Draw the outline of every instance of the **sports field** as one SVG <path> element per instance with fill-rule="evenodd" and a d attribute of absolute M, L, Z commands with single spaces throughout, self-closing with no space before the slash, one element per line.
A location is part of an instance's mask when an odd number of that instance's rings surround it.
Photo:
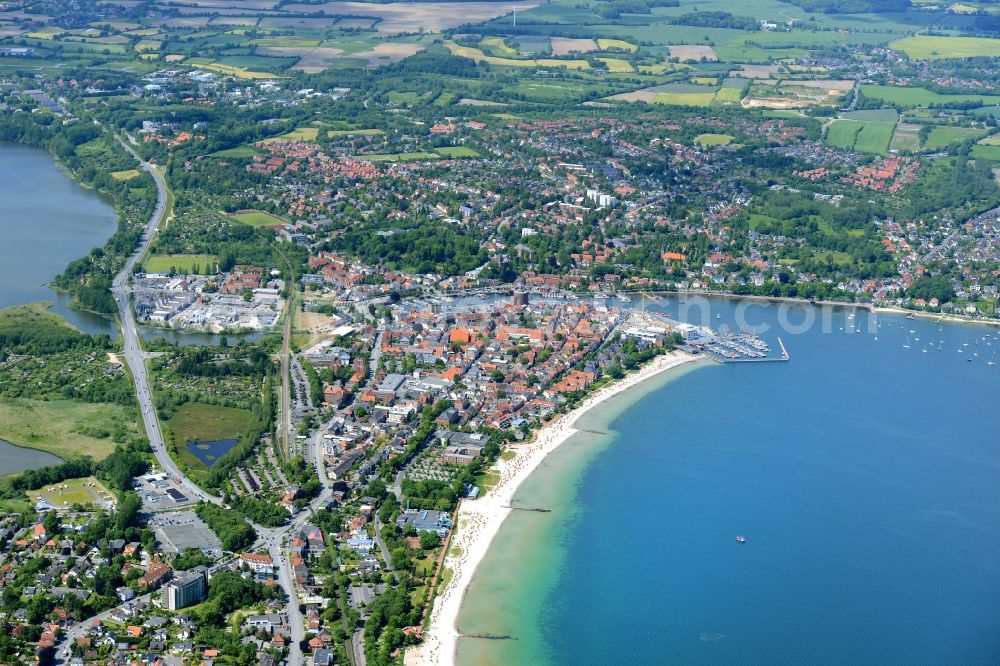
<path fill-rule="evenodd" d="M 251 210 L 246 211 L 242 211 L 232 215 L 233 218 L 242 223 L 255 227 L 262 227 L 280 225 L 287 223 L 283 219 L 263 211 Z"/>
<path fill-rule="evenodd" d="M 709 147 L 721 145 L 727 145 L 733 141 L 734 137 L 730 135 L 710 133 L 706 133 L 697 136 L 693 139 L 695 144 L 701 146 Z"/>

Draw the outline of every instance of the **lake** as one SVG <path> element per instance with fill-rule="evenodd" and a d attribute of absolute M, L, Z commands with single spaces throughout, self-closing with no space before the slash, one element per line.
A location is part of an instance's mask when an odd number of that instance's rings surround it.
<path fill-rule="evenodd" d="M 71 309 L 69 296 L 46 286 L 72 261 L 87 255 L 93 247 L 103 246 L 117 228 L 117 213 L 111 202 L 94 191 L 86 188 L 63 172 L 49 153 L 41 149 L 9 143 L 0 142 L 0 230 L 4 240 L 0 250 L 0 308 L 43 300 L 52 302 L 52 310 L 86 333 L 117 338 L 120 332 L 114 319 Z M 261 333 L 223 336 L 202 333 L 140 327 L 141 338 L 148 340 L 163 338 L 175 344 L 218 345 L 225 336 L 233 344 L 242 339 L 252 341 L 261 338 Z"/>
<path fill-rule="evenodd" d="M 86 255 L 95 247 L 102 246 L 117 228 L 117 214 L 113 206 L 95 192 L 84 187 L 61 171 L 48 153 L 40 149 L 7 143 L 0 143 L 0 230 L 4 241 L 0 246 L 0 308 L 43 300 L 54 301 L 54 310 L 83 330 L 107 320 L 68 309 L 68 298 L 53 291 L 47 284 L 64 270 L 70 262 Z"/>
<path fill-rule="evenodd" d="M 22 472 L 28 470 L 62 463 L 61 459 L 54 455 L 43 451 L 17 446 L 0 438 L 0 476 Z"/>
<path fill-rule="evenodd" d="M 517 504 L 551 508 L 551 513 L 515 512 L 504 524 L 468 590 L 458 622 L 461 634 L 510 636 L 512 640 L 459 639 L 458 664 L 507 663 L 555 664 L 938 663 L 1000 664 L 1000 364 L 1000 328 L 940 322 L 849 310 L 712 300 L 709 318 L 695 316 L 692 323 L 755 326 L 773 347 L 780 335 L 791 355 L 790 363 L 698 364 L 646 383 L 585 415 L 580 426 L 592 430 L 573 437 L 548 458 L 517 492 Z M 685 306 L 674 296 L 662 305 L 678 318 Z M 812 326 L 801 326 L 805 316 L 816 317 Z"/>
<path fill-rule="evenodd" d="M 238 439 L 223 439 L 219 440 L 208 440 L 188 442 L 187 445 L 188 451 L 204 464 L 209 467 L 213 465 L 219 458 L 230 450 L 238 443 Z"/>

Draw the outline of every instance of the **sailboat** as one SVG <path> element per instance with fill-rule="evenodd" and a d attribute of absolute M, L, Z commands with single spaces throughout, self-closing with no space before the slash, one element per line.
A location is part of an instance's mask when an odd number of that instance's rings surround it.
<path fill-rule="evenodd" d="M 906 340 L 903 346 L 904 349 L 909 349 L 910 347 L 910 343 L 909 338 L 907 335 Z"/>
<path fill-rule="evenodd" d="M 995 366 L 996 352 L 994 352 L 993 357 L 987 362 L 988 366 Z"/>

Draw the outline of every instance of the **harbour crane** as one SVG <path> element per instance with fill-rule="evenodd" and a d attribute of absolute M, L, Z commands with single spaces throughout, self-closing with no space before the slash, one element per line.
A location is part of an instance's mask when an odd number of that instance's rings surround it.
<path fill-rule="evenodd" d="M 650 292 L 644 291 L 639 291 L 642 297 L 641 308 L 641 312 L 645 312 L 646 297 L 657 303 L 660 303 L 662 299 L 658 297 Z"/>

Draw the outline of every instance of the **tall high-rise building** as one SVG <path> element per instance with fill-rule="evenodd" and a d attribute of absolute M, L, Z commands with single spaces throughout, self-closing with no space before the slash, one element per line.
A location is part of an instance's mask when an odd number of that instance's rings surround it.
<path fill-rule="evenodd" d="M 199 603 L 205 599 L 207 594 L 207 581 L 205 571 L 202 567 L 172 580 L 167 586 L 167 605 L 170 610 L 178 610 Z"/>

